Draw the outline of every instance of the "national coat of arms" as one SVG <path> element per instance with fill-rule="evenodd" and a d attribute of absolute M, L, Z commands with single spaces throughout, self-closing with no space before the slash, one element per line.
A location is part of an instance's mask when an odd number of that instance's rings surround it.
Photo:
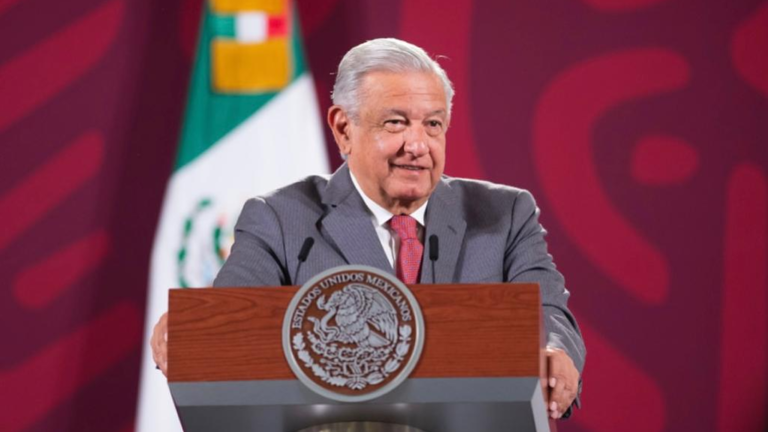
<path fill-rule="evenodd" d="M 391 275 L 367 266 L 342 266 L 321 273 L 306 283 L 295 296 L 286 313 L 283 331 L 283 346 L 289 364 L 299 379 L 311 389 L 328 398 L 350 402 L 370 400 L 389 392 L 405 380 L 417 363 L 424 340 L 423 318 L 417 302 L 407 287 Z"/>

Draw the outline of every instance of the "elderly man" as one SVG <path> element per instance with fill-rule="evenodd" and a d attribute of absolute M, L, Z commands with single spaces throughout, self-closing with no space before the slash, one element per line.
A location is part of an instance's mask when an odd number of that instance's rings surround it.
<path fill-rule="evenodd" d="M 529 192 L 506 186 L 444 176 L 446 135 L 450 123 L 453 88 L 444 70 L 419 47 L 394 39 L 376 39 L 350 49 L 339 65 L 328 122 L 337 144 L 346 161 L 330 178 L 314 176 L 246 203 L 238 221 L 233 250 L 213 284 L 217 286 L 266 286 L 300 284 L 321 271 L 343 264 L 366 264 L 395 274 L 406 283 L 537 282 L 541 288 L 549 367 L 549 415 L 557 419 L 569 412 L 578 391 L 586 351 L 577 325 L 567 306 L 568 291 L 547 250 L 545 232 L 538 222 L 538 210 Z M 156 326 L 151 344 L 156 363 L 166 372 L 166 316 Z M 439 257 L 434 267 L 424 264 L 424 238 L 439 238 Z M 300 251 L 307 238 L 315 240 L 310 256 L 299 266 Z"/>

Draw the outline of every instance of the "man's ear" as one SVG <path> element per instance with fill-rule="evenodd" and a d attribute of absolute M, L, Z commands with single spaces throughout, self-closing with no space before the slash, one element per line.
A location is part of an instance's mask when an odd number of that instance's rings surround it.
<path fill-rule="evenodd" d="M 350 118 L 343 108 L 337 105 L 334 105 L 329 108 L 327 120 L 341 154 L 348 155 L 351 153 L 350 124 L 351 120 Z"/>

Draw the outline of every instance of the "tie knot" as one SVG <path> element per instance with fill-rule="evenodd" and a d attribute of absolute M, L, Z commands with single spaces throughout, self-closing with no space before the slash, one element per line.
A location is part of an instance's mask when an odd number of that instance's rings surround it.
<path fill-rule="evenodd" d="M 412 217 L 408 215 L 394 215 L 390 221 L 390 225 L 397 234 L 401 240 L 413 239 L 417 239 L 417 221 Z"/>

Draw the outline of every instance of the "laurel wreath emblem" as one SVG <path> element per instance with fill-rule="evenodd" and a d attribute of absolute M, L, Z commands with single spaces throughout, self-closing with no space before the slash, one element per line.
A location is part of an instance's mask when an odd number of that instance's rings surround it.
<path fill-rule="evenodd" d="M 310 345 L 310 349 L 322 358 L 316 363 L 308 350 L 302 333 L 295 334 L 292 340 L 292 344 L 304 366 L 312 371 L 314 375 L 324 382 L 337 387 L 346 387 L 353 390 L 361 390 L 370 385 L 376 385 L 385 380 L 389 375 L 398 370 L 410 348 L 412 329 L 410 325 L 401 325 L 398 330 L 398 344 L 377 348 L 367 347 L 347 348 L 333 342 L 329 343 L 324 342 L 311 332 L 307 331 L 306 335 Z"/>

